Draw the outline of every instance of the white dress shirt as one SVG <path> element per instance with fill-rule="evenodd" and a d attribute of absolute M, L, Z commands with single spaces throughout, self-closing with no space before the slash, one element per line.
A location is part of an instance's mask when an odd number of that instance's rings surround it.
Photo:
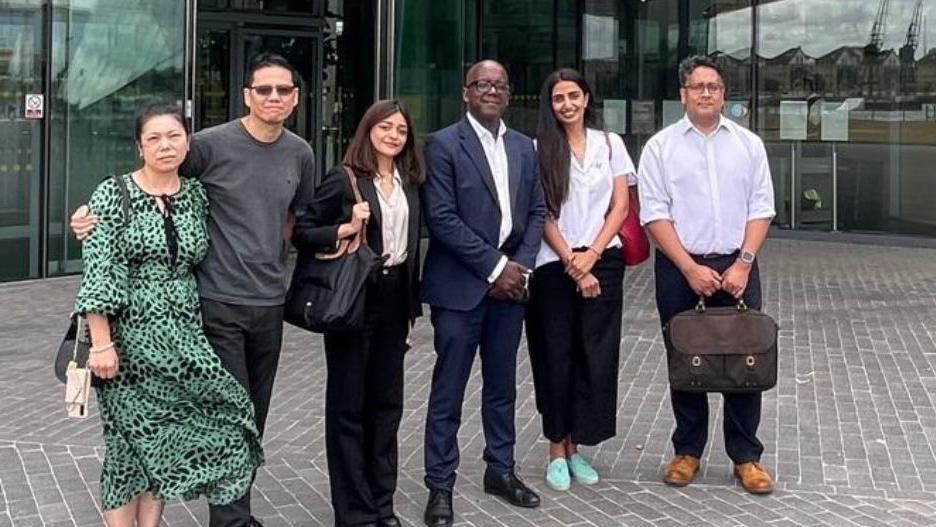
<path fill-rule="evenodd" d="M 403 263 L 407 257 L 409 207 L 402 186 L 402 181 L 398 171 L 395 167 L 392 178 L 392 188 L 389 195 L 385 195 L 380 183 L 375 179 L 374 183 L 377 190 L 381 216 L 381 228 L 383 253 L 387 258 L 382 265 L 389 267 Z"/>
<path fill-rule="evenodd" d="M 581 162 L 571 153 L 570 158 L 570 181 L 568 194 L 561 206 L 557 226 L 563 238 L 570 248 L 587 247 L 592 245 L 603 227 L 611 202 L 615 178 L 627 178 L 628 184 L 634 176 L 635 168 L 621 137 L 613 133 L 606 134 L 602 130 L 587 129 L 585 151 Z M 559 255 L 543 240 L 535 262 L 537 267 L 559 260 Z M 616 233 L 606 247 L 621 247 L 621 242 Z"/>
<path fill-rule="evenodd" d="M 495 184 L 497 198 L 501 214 L 501 220 L 499 228 L 498 248 L 505 242 L 512 229 L 512 221 L 511 200 L 509 190 L 509 170 L 504 138 L 507 128 L 503 121 L 500 121 L 497 136 L 493 134 L 468 113 L 467 117 L 481 144 Z M 506 256 L 503 256 L 488 277 L 488 282 L 493 283 L 503 270 L 508 260 Z"/>
<path fill-rule="evenodd" d="M 649 140 L 642 152 L 638 171 L 641 225 L 660 220 L 671 220 L 682 246 L 690 253 L 698 255 L 711 253 L 728 254 L 741 248 L 747 222 L 756 219 L 768 219 L 775 216 L 773 186 L 764 144 L 757 135 L 723 117 L 714 131 L 708 135 L 701 133 L 685 115 L 681 120 L 660 131 Z"/>

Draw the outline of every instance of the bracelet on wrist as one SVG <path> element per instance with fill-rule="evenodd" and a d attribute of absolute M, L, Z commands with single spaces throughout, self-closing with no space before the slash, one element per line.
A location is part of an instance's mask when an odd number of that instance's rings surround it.
<path fill-rule="evenodd" d="M 590 251 L 595 254 L 596 258 L 600 260 L 601 258 L 601 253 L 592 247 L 590 246 L 586 248 L 588 249 L 586 250 Z"/>
<path fill-rule="evenodd" d="M 106 345 L 98 347 L 89 347 L 89 353 L 95 354 L 102 353 L 109 350 L 114 349 L 115 345 L 114 342 L 111 342 Z"/>

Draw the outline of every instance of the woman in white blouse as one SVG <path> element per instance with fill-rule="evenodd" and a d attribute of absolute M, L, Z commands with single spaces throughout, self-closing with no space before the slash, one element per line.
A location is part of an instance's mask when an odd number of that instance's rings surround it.
<path fill-rule="evenodd" d="M 544 435 L 550 441 L 546 483 L 555 490 L 568 490 L 572 477 L 580 484 L 596 484 L 600 475 L 578 451 L 578 445 L 595 445 L 615 435 L 619 349 L 621 330 L 624 264 L 618 232 L 628 211 L 628 181 L 636 171 L 620 136 L 604 132 L 586 80 L 573 69 L 559 69 L 546 79 L 541 94 L 537 134 L 539 166 L 549 214 L 545 225 L 543 241 L 531 281 L 527 320 L 528 345 L 534 378 L 537 406 L 542 418 Z"/>
<path fill-rule="evenodd" d="M 298 216 L 292 239 L 301 260 L 321 251 L 334 251 L 339 240 L 353 237 L 363 228 L 368 246 L 385 259 L 374 281 L 367 286 L 365 329 L 358 331 L 324 333 L 324 342 L 327 370 L 325 433 L 330 488 L 336 526 L 363 525 L 397 527 L 401 524 L 395 514 L 393 501 L 397 480 L 397 434 L 403 410 L 403 364 L 409 325 L 422 313 L 419 297 L 420 186 L 424 179 L 424 167 L 408 111 L 399 100 L 378 100 L 365 113 L 341 163 L 326 174 L 306 212 Z M 352 173 L 364 201 L 356 203 L 348 171 Z"/>

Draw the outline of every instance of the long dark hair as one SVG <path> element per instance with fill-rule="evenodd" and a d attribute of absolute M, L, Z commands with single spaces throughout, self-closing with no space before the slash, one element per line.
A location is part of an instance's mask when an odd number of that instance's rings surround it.
<path fill-rule="evenodd" d="M 385 99 L 374 102 L 365 113 L 360 122 L 343 158 L 343 164 L 357 171 L 372 175 L 377 173 L 377 166 L 376 153 L 370 139 L 370 133 L 373 127 L 388 117 L 399 112 L 405 120 L 408 130 L 407 138 L 402 150 L 394 160 L 403 180 L 412 185 L 420 185 L 425 179 L 424 163 L 420 150 L 416 145 L 415 132 L 409 112 L 401 100 L 394 99 Z"/>
<path fill-rule="evenodd" d="M 585 128 L 603 129 L 603 123 L 590 88 L 584 77 L 576 70 L 569 68 L 562 68 L 549 75 L 543 83 L 540 98 L 537 129 L 536 133 L 540 175 L 542 180 L 547 208 L 552 216 L 558 217 L 561 206 L 569 193 L 569 181 L 570 149 L 565 129 L 555 116 L 552 107 L 552 92 L 556 84 L 562 81 L 575 82 L 590 101 L 584 113 L 584 124 Z"/>

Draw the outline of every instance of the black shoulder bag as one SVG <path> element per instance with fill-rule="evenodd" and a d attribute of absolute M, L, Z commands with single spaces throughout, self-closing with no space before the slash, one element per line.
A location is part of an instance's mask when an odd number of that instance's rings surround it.
<path fill-rule="evenodd" d="M 317 253 L 311 257 L 300 257 L 295 268 L 284 306 L 284 321 L 300 328 L 315 332 L 350 331 L 362 329 L 365 325 L 367 285 L 372 282 L 383 261 L 366 243 L 366 222 L 353 238 L 340 241 L 338 250 L 333 253 Z M 356 204 L 363 201 L 355 176 L 349 167 L 344 167 L 350 180 Z"/>
<path fill-rule="evenodd" d="M 90 349 L 90 337 L 86 322 L 82 316 L 73 312 L 70 317 L 70 324 L 57 352 L 54 363 L 54 371 L 57 378 L 63 383 L 67 383 L 67 371 L 70 363 L 74 363 L 75 367 L 86 368 Z M 124 219 L 124 225 L 128 224 L 131 218 L 131 209 L 128 191 L 122 176 L 116 175 L 110 177 L 114 180 L 120 195 Z M 92 375 L 91 385 L 100 386 L 104 381 Z"/>

